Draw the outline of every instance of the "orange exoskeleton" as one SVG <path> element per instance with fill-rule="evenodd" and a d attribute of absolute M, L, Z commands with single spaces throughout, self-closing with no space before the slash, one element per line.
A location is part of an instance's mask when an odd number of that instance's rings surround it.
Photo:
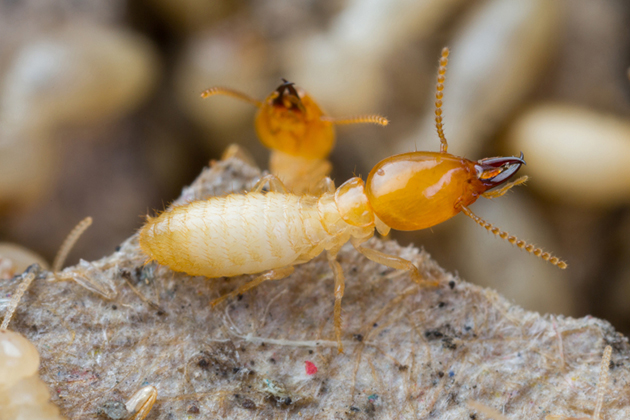
<path fill-rule="evenodd" d="M 377 164 L 369 174 L 366 185 L 360 177 L 353 177 L 335 190 L 333 182 L 327 177 L 320 183 L 318 195 L 299 195 L 288 192 L 280 180 L 273 175 L 264 176 L 252 191 L 246 194 L 232 194 L 189 203 L 166 212 L 155 218 L 150 218 L 139 234 L 139 245 L 149 257 L 177 271 L 211 278 L 244 274 L 262 273 L 249 283 L 214 301 L 213 306 L 229 297 L 238 295 L 266 281 L 280 279 L 292 273 L 296 264 L 305 263 L 325 251 L 334 274 L 334 325 L 338 346 L 341 352 L 341 302 L 344 292 L 344 275 L 335 255 L 347 241 L 368 259 L 393 268 L 409 271 L 413 280 L 422 285 L 435 285 L 422 277 L 418 269 L 411 261 L 361 246 L 377 231 L 386 235 L 391 229 L 416 230 L 434 226 L 462 212 L 496 235 L 562 268 L 567 266 L 563 261 L 496 228 L 473 214 L 468 207 L 481 196 L 491 198 L 503 195 L 512 187 L 523 182 L 524 178 L 505 185 L 497 191 L 487 191 L 506 182 L 524 163 L 522 157 L 491 158 L 473 161 L 446 153 L 447 143 L 441 129 L 441 97 L 448 52 L 445 48 L 440 61 L 436 123 L 442 143 L 441 152 L 414 152 L 390 157 Z M 268 182 L 270 191 L 265 193 L 261 190 Z"/>
<path fill-rule="evenodd" d="M 298 194 L 311 191 L 331 170 L 331 164 L 327 159 L 333 149 L 335 141 L 334 125 L 361 123 L 372 123 L 385 126 L 389 123 L 386 118 L 376 115 L 369 115 L 346 118 L 333 118 L 326 115 L 309 94 L 283 78 L 283 83 L 262 102 L 254 99 L 242 93 L 228 88 L 220 87 L 209 88 L 201 94 L 203 98 L 219 94 L 230 96 L 249 102 L 259 108 L 255 118 L 255 129 L 260 140 L 267 148 L 272 149 L 269 166 L 271 172 L 279 178 L 291 192 Z M 232 148 L 228 148 L 228 155 L 234 152 Z"/>

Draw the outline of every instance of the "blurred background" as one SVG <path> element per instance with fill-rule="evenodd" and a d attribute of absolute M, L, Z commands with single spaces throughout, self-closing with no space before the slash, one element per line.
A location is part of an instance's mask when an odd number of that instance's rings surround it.
<path fill-rule="evenodd" d="M 238 143 L 251 150 L 260 166 L 266 169 L 269 152 L 258 143 L 253 126 L 255 107 L 226 97 L 199 98 L 203 88 L 225 85 L 261 99 L 275 89 L 283 76 L 308 91 L 330 115 L 338 117 L 377 112 L 391 119 L 390 127 L 346 126 L 337 129 L 337 144 L 331 158 L 338 185 L 354 174 L 367 176 L 372 165 L 392 154 L 416 150 L 440 150 L 432 116 L 437 62 L 443 45 L 451 48 L 444 100 L 444 122 L 451 153 L 472 159 L 523 152 L 528 165 L 520 170 L 531 177 L 529 184 L 493 201 L 482 199 L 471 207 L 482 218 L 567 260 L 570 266 L 564 272 L 492 236 L 463 215 L 426 231 L 391 235 L 401 243 L 423 246 L 442 266 L 469 281 L 494 288 L 527 309 L 576 316 L 592 315 L 607 319 L 627 335 L 630 329 L 630 3 L 625 0 L 248 0 L 4 0 L 0 2 L 0 243 L 0 276 L 10 276 L 15 269 L 7 255 L 22 246 L 50 262 L 66 235 L 78 221 L 90 214 L 95 222 L 69 257 L 68 265 L 109 254 L 143 223 L 143 215 L 163 207 L 230 143 Z"/>

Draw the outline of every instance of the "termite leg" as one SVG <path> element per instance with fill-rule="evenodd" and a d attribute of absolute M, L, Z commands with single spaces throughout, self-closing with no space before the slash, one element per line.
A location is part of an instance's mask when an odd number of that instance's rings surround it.
<path fill-rule="evenodd" d="M 230 144 L 223 153 L 221 157 L 221 161 L 225 161 L 229 159 L 234 158 L 238 159 L 244 162 L 250 166 L 256 166 L 255 160 L 248 150 L 241 146 L 237 144 Z"/>
<path fill-rule="evenodd" d="M 324 193 L 331 193 L 335 192 L 335 184 L 333 180 L 329 177 L 323 177 L 317 184 L 312 192 L 315 195 L 320 195 Z"/>
<path fill-rule="evenodd" d="M 253 280 L 239 287 L 239 288 L 216 299 L 211 302 L 211 306 L 214 307 L 225 300 L 242 294 L 266 281 L 279 280 L 288 276 L 293 273 L 295 267 L 291 266 L 271 270 L 258 276 Z"/>
<path fill-rule="evenodd" d="M 27 269 L 22 275 L 22 281 L 14 295 L 8 305 L 5 316 L 1 325 L 0 326 L 0 330 L 7 330 L 10 321 L 14 313 L 17 308 L 22 297 L 34 279 L 38 276 L 41 269 L 38 264 L 33 264 L 27 268 Z"/>
<path fill-rule="evenodd" d="M 136 413 L 133 419 L 136 420 L 143 420 L 148 414 L 156 401 L 158 394 L 157 389 L 153 386 L 149 385 L 140 389 L 126 402 L 125 407 L 129 413 Z"/>
<path fill-rule="evenodd" d="M 252 192 L 261 192 L 264 187 L 268 182 L 269 188 L 271 192 L 275 192 L 288 193 L 288 189 L 286 187 L 279 178 L 272 174 L 267 174 L 259 179 L 254 186 Z"/>
<path fill-rule="evenodd" d="M 244 93 L 225 87 L 216 86 L 205 90 L 201 93 L 201 97 L 204 99 L 214 95 L 223 95 L 232 97 L 249 103 L 259 108 L 262 106 L 262 102 L 252 98 Z"/>
<path fill-rule="evenodd" d="M 62 244 L 55 258 L 52 268 L 53 273 L 59 272 L 63 267 L 63 265 L 68 254 L 76 242 L 90 225 L 91 225 L 93 221 L 91 217 L 88 216 L 79 222 L 72 230 L 68 235 Z"/>
<path fill-rule="evenodd" d="M 506 184 L 498 190 L 489 191 L 481 194 L 484 198 L 491 199 L 500 197 L 507 193 L 511 188 L 520 185 L 524 183 L 528 180 L 528 176 L 523 176 L 513 181 Z"/>
<path fill-rule="evenodd" d="M 340 118 L 336 118 L 327 116 L 322 117 L 321 120 L 329 122 L 336 125 L 358 124 L 363 123 L 369 123 L 378 125 L 382 126 L 386 126 L 389 124 L 389 120 L 382 116 L 375 114 L 371 115 L 365 115 L 349 117 Z"/>
<path fill-rule="evenodd" d="M 342 268 L 336 258 L 336 252 L 329 251 L 327 254 L 328 262 L 333 272 L 334 278 L 334 295 L 335 299 L 334 306 L 334 328 L 338 345 L 338 349 L 339 353 L 343 353 L 343 347 L 341 339 L 341 303 L 345 289 L 345 279 Z"/>
<path fill-rule="evenodd" d="M 436 281 L 431 281 L 423 278 L 418 269 L 413 263 L 405 259 L 395 256 L 386 254 L 379 251 L 361 246 L 361 242 L 354 240 L 350 240 L 355 249 L 370 260 L 386 266 L 400 270 L 409 271 L 411 276 L 412 280 L 422 286 L 436 286 L 440 283 Z"/>
<path fill-rule="evenodd" d="M 435 114 L 436 129 L 441 142 L 440 151 L 442 153 L 446 153 L 448 148 L 448 143 L 443 131 L 442 116 L 442 102 L 446 70 L 448 62 L 449 48 L 443 48 L 439 62 L 436 91 Z"/>
<path fill-rule="evenodd" d="M 597 388 L 597 395 L 596 404 L 593 416 L 593 420 L 600 420 L 601 411 L 603 406 L 603 402 L 608 380 L 612 350 L 612 346 L 606 346 L 603 355 L 600 367 L 600 373 Z"/>
<path fill-rule="evenodd" d="M 608 380 L 612 350 L 612 346 L 607 346 L 605 347 L 600 366 L 600 373 L 597 386 L 596 395 L 596 403 L 593 415 L 592 417 L 579 418 L 567 417 L 560 415 L 546 415 L 545 420 L 601 420 L 601 411 L 603 406 L 603 402 Z"/>
<path fill-rule="evenodd" d="M 548 252 L 544 252 L 541 248 L 537 248 L 533 245 L 526 242 L 496 227 L 477 216 L 468 208 L 465 206 L 461 206 L 461 211 L 476 222 L 479 225 L 484 228 L 489 232 L 506 240 L 517 247 L 542 259 L 562 269 L 567 268 L 568 264 L 557 257 Z"/>

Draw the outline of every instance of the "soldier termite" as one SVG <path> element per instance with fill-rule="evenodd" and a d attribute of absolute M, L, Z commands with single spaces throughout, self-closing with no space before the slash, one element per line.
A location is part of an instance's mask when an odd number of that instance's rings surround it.
<path fill-rule="evenodd" d="M 319 181 L 331 172 L 331 164 L 327 159 L 335 143 L 334 125 L 365 123 L 372 123 L 384 126 L 388 125 L 388 119 L 378 115 L 368 115 L 345 118 L 333 118 L 326 115 L 309 94 L 283 78 L 283 83 L 262 102 L 254 99 L 240 92 L 224 87 L 212 87 L 200 94 L 204 98 L 215 95 L 227 95 L 251 103 L 259 108 L 255 118 L 255 126 L 258 137 L 264 145 L 272 150 L 269 166 L 270 171 L 280 179 L 291 192 L 298 194 L 312 191 Z M 232 148 L 228 148 L 228 154 L 238 153 Z"/>
<path fill-rule="evenodd" d="M 213 302 L 213 306 L 229 297 L 238 295 L 266 281 L 284 278 L 294 272 L 294 265 L 307 262 L 325 250 L 334 276 L 334 325 L 338 346 L 341 352 L 341 302 L 344 292 L 344 276 L 336 256 L 342 246 L 348 241 L 368 259 L 393 268 L 410 271 L 412 279 L 421 285 L 435 285 L 422 277 L 417 267 L 410 261 L 361 246 L 378 231 L 384 235 L 391 230 L 417 230 L 434 226 L 462 212 L 492 233 L 561 268 L 567 268 L 565 262 L 491 225 L 472 213 L 468 206 L 480 197 L 493 198 L 503 195 L 511 188 L 525 181 L 525 176 L 494 191 L 488 190 L 504 183 L 525 163 L 521 157 L 498 157 L 473 161 L 447 153 L 447 141 L 442 132 L 441 103 L 448 53 L 444 48 L 440 62 L 436 99 L 436 124 L 441 143 L 441 152 L 414 152 L 393 156 L 378 163 L 369 174 L 366 185 L 359 177 L 352 178 L 335 190 L 332 180 L 326 178 L 319 184 L 318 195 L 297 195 L 288 192 L 280 180 L 273 175 L 264 176 L 250 193 L 211 198 L 174 208 L 148 220 L 139 233 L 139 245 L 150 258 L 177 271 L 211 278 L 260 273 L 255 279 Z M 262 189 L 268 183 L 271 191 L 265 194 Z"/>

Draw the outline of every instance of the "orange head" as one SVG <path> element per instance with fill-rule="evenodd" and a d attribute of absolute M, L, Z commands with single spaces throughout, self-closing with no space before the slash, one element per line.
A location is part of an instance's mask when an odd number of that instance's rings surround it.
<path fill-rule="evenodd" d="M 216 95 L 227 95 L 250 103 L 259 108 L 255 121 L 255 128 L 262 143 L 269 148 L 290 155 L 315 160 L 326 159 L 334 146 L 335 138 L 334 125 L 369 123 L 384 126 L 388 125 L 388 120 L 380 115 L 362 115 L 345 118 L 333 118 L 326 116 L 309 94 L 282 78 L 283 83 L 262 102 L 252 98 L 245 94 L 229 88 L 216 86 L 206 90 L 200 95 L 204 98 Z"/>
<path fill-rule="evenodd" d="M 475 202 L 479 196 L 488 190 L 505 182 L 525 163 L 522 154 L 520 158 L 512 157 L 485 158 L 476 162 L 446 153 L 422 152 L 411 152 L 390 157 L 377 164 L 370 173 L 367 180 L 366 191 L 369 202 L 376 216 L 391 228 L 404 231 L 424 229 L 438 224 L 451 218 L 461 211 L 463 206 L 467 206 Z"/>
<path fill-rule="evenodd" d="M 266 147 L 283 152 L 290 155 L 313 159 L 325 159 L 330 153 L 334 145 L 335 135 L 332 122 L 321 118 L 325 116 L 324 113 L 310 96 L 302 90 L 297 88 L 291 83 L 283 79 L 283 83 L 263 101 L 255 118 L 255 127 L 260 140 Z"/>

